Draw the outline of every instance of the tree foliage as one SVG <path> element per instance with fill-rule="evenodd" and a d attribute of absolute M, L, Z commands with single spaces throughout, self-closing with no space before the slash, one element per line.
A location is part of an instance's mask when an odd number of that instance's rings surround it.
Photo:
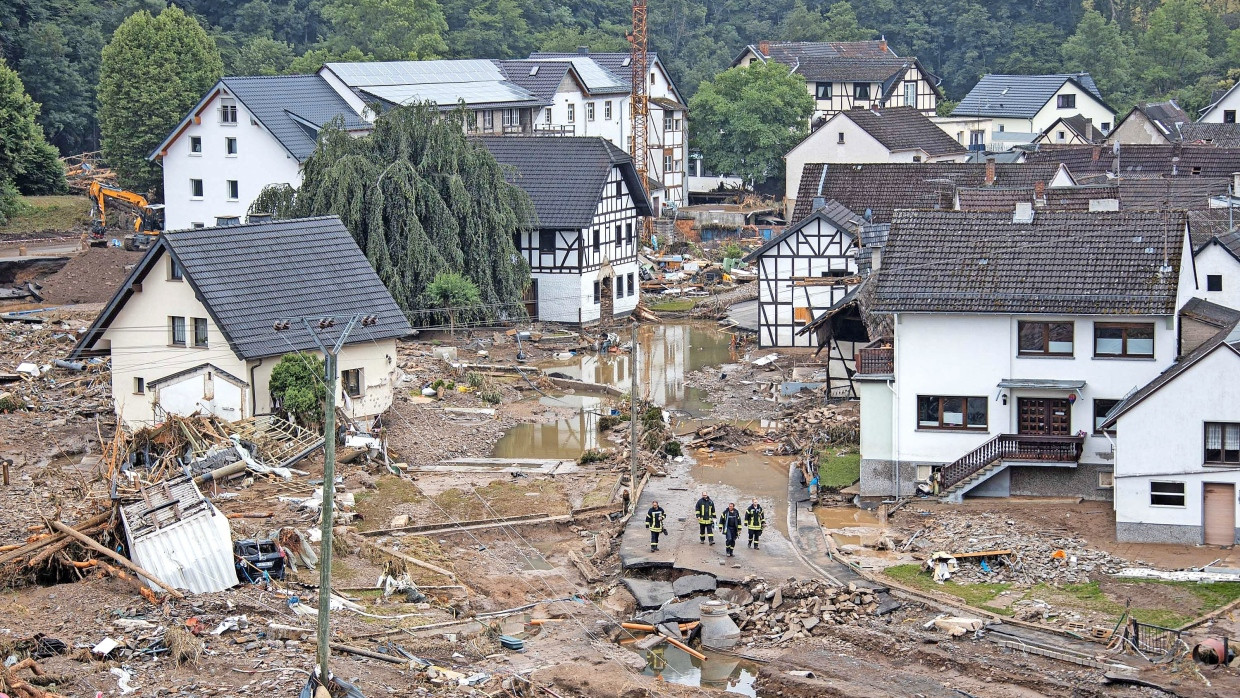
<path fill-rule="evenodd" d="M 283 215 L 339 215 L 399 305 L 407 311 L 421 311 L 422 324 L 430 324 L 438 319 L 432 309 L 445 306 L 427 290 L 440 273 L 456 272 L 474 284 L 487 317 L 518 316 L 525 313 L 521 302 L 530 271 L 513 244 L 514 232 L 531 230 L 535 212 L 526 193 L 505 181 L 501 167 L 484 147 L 465 137 L 461 112 L 443 114 L 431 104 L 392 108 L 377 119 L 373 133 L 358 138 L 335 126 L 325 130 L 315 153 L 304 162 L 304 179 L 300 191 L 268 189 L 254 210 Z"/>
<path fill-rule="evenodd" d="M 701 85 L 688 107 L 694 119 L 690 122 L 692 144 L 720 171 L 733 173 L 755 185 L 770 179 L 783 180 L 782 156 L 808 133 L 808 120 L 814 109 L 814 102 L 801 75 L 789 71 L 788 67 L 772 61 L 727 70 Z"/>
<path fill-rule="evenodd" d="M 441 9 L 437 0 L 324 0 L 319 8 L 323 18 L 329 23 L 331 30 L 326 39 L 326 47 L 344 51 L 354 47 L 377 60 L 423 60 L 443 56 L 448 50 L 443 38 L 448 28 Z"/>
<path fill-rule="evenodd" d="M 66 191 L 64 171 L 55 149 L 45 141 L 43 131 L 36 120 L 40 108 L 26 92 L 18 74 L 0 60 L 0 217 L 7 218 L 16 212 L 15 192 L 30 195 L 52 194 Z"/>
<path fill-rule="evenodd" d="M 303 425 L 313 425 L 321 423 L 324 403 L 327 397 L 324 379 L 325 372 L 323 360 L 316 355 L 300 353 L 291 353 L 283 356 L 272 369 L 269 385 L 269 389 L 273 400 L 280 405 L 280 409 L 296 422 Z"/>
<path fill-rule="evenodd" d="M 222 75 L 223 65 L 215 44 L 197 21 L 174 5 L 153 16 L 145 11 L 134 14 L 118 27 L 112 39 L 103 50 L 100 82 L 98 90 L 102 153 L 124 187 L 140 191 L 162 191 L 162 174 L 160 168 L 146 158 Z"/>
<path fill-rule="evenodd" d="M 443 309 L 448 318 L 450 327 L 454 329 L 457 323 L 479 313 L 481 300 L 481 296 L 477 287 L 470 279 L 456 272 L 439 272 L 427 287 L 425 297 L 437 308 Z"/>

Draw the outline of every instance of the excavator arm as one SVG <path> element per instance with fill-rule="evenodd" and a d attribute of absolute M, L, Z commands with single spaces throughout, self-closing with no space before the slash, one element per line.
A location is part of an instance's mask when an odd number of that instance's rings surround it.
<path fill-rule="evenodd" d="M 163 206 L 152 206 L 145 197 L 140 194 L 101 184 L 96 181 L 90 183 L 87 193 L 94 203 L 91 236 L 94 241 L 99 242 L 106 239 L 107 210 L 110 203 L 130 213 L 133 218 L 133 235 L 126 236 L 125 245 L 128 249 L 144 248 L 149 245 L 152 238 L 162 232 L 163 224 L 161 213 Z"/>

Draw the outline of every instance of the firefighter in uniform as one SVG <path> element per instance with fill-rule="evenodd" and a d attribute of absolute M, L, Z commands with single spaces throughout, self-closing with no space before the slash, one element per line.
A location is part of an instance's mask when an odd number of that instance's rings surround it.
<path fill-rule="evenodd" d="M 713 501 L 707 493 L 703 492 L 701 498 L 697 501 L 695 509 L 696 514 L 699 525 L 699 532 L 700 542 L 705 543 L 709 537 L 710 546 L 715 544 L 714 535 L 714 519 L 716 512 L 715 506 Z"/>
<path fill-rule="evenodd" d="M 658 550 L 658 543 L 660 535 L 664 530 L 665 510 L 659 506 L 658 502 L 654 501 L 648 511 L 646 517 L 645 524 L 651 535 L 650 548 L 652 552 Z"/>
<path fill-rule="evenodd" d="M 740 531 L 742 518 L 740 513 L 735 507 L 735 503 L 730 503 L 727 508 L 721 513 L 719 521 L 720 530 L 725 538 L 725 543 L 727 556 L 734 556 L 734 548 Z"/>
<path fill-rule="evenodd" d="M 754 549 L 758 549 L 759 539 L 763 529 L 765 521 L 764 510 L 755 498 L 747 509 L 745 513 L 744 521 L 748 534 L 747 548 L 751 546 Z"/>

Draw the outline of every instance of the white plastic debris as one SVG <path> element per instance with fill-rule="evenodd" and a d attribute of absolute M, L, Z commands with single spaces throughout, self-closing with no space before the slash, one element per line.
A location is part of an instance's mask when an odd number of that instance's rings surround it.
<path fill-rule="evenodd" d="M 40 369 L 35 363 L 26 362 L 18 365 L 16 368 L 17 373 L 36 377 L 40 375 Z"/>
<path fill-rule="evenodd" d="M 119 687 L 122 695 L 137 691 L 129 685 L 132 678 L 131 673 L 119 667 L 115 667 L 110 670 L 111 674 L 117 677 Z"/>
<path fill-rule="evenodd" d="M 240 630 L 248 627 L 248 619 L 246 615 L 241 615 L 237 616 L 231 616 L 224 619 L 216 628 L 210 632 L 214 635 L 220 635 L 230 630 Z"/>
<path fill-rule="evenodd" d="M 119 642 L 109 637 L 106 637 L 92 649 L 92 653 L 102 656 L 105 656 L 109 654 L 119 646 Z"/>

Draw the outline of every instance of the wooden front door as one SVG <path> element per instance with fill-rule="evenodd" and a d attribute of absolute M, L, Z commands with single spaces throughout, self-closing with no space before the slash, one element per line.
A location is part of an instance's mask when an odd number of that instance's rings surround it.
<path fill-rule="evenodd" d="M 1053 398 L 1018 398 L 1019 421 L 1018 426 L 1018 435 L 1071 435 L 1071 405 L 1067 399 Z"/>
<path fill-rule="evenodd" d="M 1234 484 L 1212 483 L 1203 483 L 1203 516 L 1204 530 L 1203 543 L 1208 545 L 1231 546 L 1235 544 L 1236 526 L 1236 492 Z"/>

